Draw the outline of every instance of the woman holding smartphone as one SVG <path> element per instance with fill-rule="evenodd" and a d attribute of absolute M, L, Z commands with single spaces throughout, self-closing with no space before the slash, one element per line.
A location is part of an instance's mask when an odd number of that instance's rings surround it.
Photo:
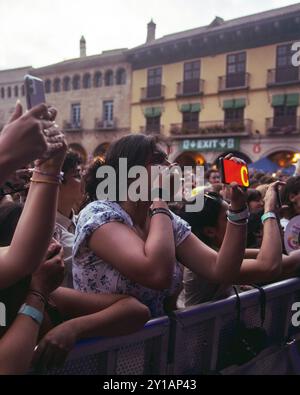
<path fill-rule="evenodd" d="M 164 306 L 175 295 L 179 293 L 182 283 L 182 265 L 198 273 L 210 281 L 220 281 L 231 282 L 238 274 L 243 260 L 246 242 L 248 213 L 245 193 L 235 183 L 231 187 L 231 204 L 228 215 L 229 219 L 223 244 L 218 254 L 192 234 L 190 225 L 168 210 L 168 203 L 161 199 L 157 201 L 134 202 L 129 199 L 125 202 L 93 201 L 80 214 L 76 231 L 73 253 L 73 275 L 75 288 L 88 293 L 119 293 L 132 295 L 149 307 L 153 317 L 165 314 Z M 161 145 L 152 137 L 141 135 L 131 135 L 122 138 L 111 145 L 106 156 L 105 164 L 114 168 L 117 173 L 116 185 L 118 185 L 118 166 L 120 158 L 127 158 L 129 168 L 137 165 L 146 167 L 150 177 L 151 166 L 171 166 Z M 97 186 L 99 182 L 95 177 L 97 169 L 92 168 L 88 171 L 86 188 L 89 192 L 91 200 L 95 199 Z M 236 219 L 235 212 L 239 212 L 240 216 Z"/>

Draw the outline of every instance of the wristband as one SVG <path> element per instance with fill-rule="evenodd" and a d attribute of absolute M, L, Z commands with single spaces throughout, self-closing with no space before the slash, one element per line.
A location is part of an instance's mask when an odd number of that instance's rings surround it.
<path fill-rule="evenodd" d="M 42 312 L 35 308 L 26 304 L 23 304 L 20 309 L 18 313 L 18 314 L 22 314 L 30 317 L 37 323 L 40 325 L 41 325 L 43 321 L 44 315 Z"/>
<path fill-rule="evenodd" d="M 173 217 L 169 210 L 164 208 L 156 208 L 152 210 L 150 210 L 150 217 L 152 218 L 154 215 L 161 214 L 167 215 L 172 221 L 173 219 Z"/>
<path fill-rule="evenodd" d="M 230 224 L 238 226 L 244 226 L 248 224 L 248 220 L 247 218 L 245 222 L 239 222 L 241 223 L 233 221 L 229 218 L 227 216 L 227 220 Z"/>
<path fill-rule="evenodd" d="M 228 219 L 229 219 L 234 222 L 239 221 L 246 220 L 244 219 L 249 219 L 250 214 L 249 211 L 248 206 L 247 208 L 240 212 L 239 213 L 230 211 L 230 210 L 227 211 L 227 215 Z"/>
<path fill-rule="evenodd" d="M 277 219 L 277 217 L 275 213 L 271 212 L 268 212 L 264 214 L 261 218 L 262 224 L 264 224 L 266 220 L 270 219 L 270 218 L 278 220 Z"/>

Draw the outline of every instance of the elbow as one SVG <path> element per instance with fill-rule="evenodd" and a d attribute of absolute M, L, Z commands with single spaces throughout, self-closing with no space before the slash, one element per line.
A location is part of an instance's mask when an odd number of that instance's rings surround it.
<path fill-rule="evenodd" d="M 270 259 L 259 257 L 258 260 L 259 266 L 264 267 L 265 267 L 262 277 L 262 281 L 273 281 L 279 279 L 282 274 L 282 259 L 280 255 L 280 258 L 276 259 Z"/>
<path fill-rule="evenodd" d="M 149 287 L 155 290 L 162 291 L 167 289 L 171 287 L 172 283 L 172 274 L 174 273 L 155 273 L 150 277 L 151 279 L 149 282 Z"/>

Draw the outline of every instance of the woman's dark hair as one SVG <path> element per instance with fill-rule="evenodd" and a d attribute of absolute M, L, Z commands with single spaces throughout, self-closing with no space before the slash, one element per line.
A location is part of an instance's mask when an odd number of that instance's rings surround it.
<path fill-rule="evenodd" d="M 204 228 L 209 227 L 215 227 L 217 226 L 222 209 L 224 200 L 219 194 L 212 192 L 207 192 L 204 197 L 205 200 L 203 210 L 198 212 L 192 213 L 186 213 L 183 208 L 180 216 L 189 223 L 191 227 L 194 234 L 207 245 L 210 246 L 211 242 L 204 232 Z"/>
<path fill-rule="evenodd" d="M 16 227 L 22 213 L 23 205 L 19 203 L 13 202 L 5 202 L 0 207 L 0 246 L 2 247 L 9 246 L 11 243 Z"/>
<path fill-rule="evenodd" d="M 287 180 L 286 185 L 282 188 L 281 193 L 281 198 L 283 205 L 287 205 L 289 208 L 290 213 L 290 217 L 292 217 L 296 214 L 294 209 L 293 204 L 290 200 L 290 195 L 294 194 L 297 195 L 300 191 L 300 176 L 296 176 L 298 177 L 292 177 Z"/>
<path fill-rule="evenodd" d="M 259 190 L 249 188 L 247 191 L 247 201 L 248 205 L 251 201 L 257 201 L 262 199 L 262 195 Z"/>
<path fill-rule="evenodd" d="M 260 212 L 250 214 L 249 221 L 248 219 L 247 236 L 247 248 L 260 248 L 261 246 L 257 239 L 257 238 L 256 234 L 260 232 L 262 230 L 263 226 L 261 220 L 261 218 L 264 212 L 263 210 L 259 211 Z"/>
<path fill-rule="evenodd" d="M 81 157 L 78 153 L 71 150 L 68 150 L 66 154 L 62 168 L 62 170 L 65 174 L 66 173 L 70 171 L 76 171 L 79 165 L 80 166 L 83 162 L 83 161 Z"/>
<path fill-rule="evenodd" d="M 123 137 L 111 144 L 105 156 L 105 160 L 98 158 L 89 166 L 84 177 L 86 196 L 84 206 L 88 203 L 97 200 L 96 192 L 98 184 L 102 181 L 98 179 L 97 180 L 96 175 L 98 168 L 104 165 L 114 167 L 116 174 L 116 189 L 117 201 L 119 196 L 119 158 L 126 158 L 128 169 L 134 166 L 146 166 L 154 153 L 158 151 L 157 145 L 161 140 L 154 136 L 147 136 L 140 134 L 133 134 Z"/>

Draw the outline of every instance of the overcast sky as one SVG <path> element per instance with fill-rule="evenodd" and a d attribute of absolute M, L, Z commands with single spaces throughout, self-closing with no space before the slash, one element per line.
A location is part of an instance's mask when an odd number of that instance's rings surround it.
<path fill-rule="evenodd" d="M 217 16 L 222 16 L 226 20 L 296 3 L 292 0 L 142 0 L 0 0 L 0 69 L 14 68 L 30 65 L 37 67 L 79 56 L 79 42 L 81 35 L 85 36 L 87 43 L 87 55 L 99 54 L 104 50 L 119 48 L 131 48 L 145 42 L 146 36 L 146 26 L 152 17 L 157 25 L 157 37 L 209 24 Z"/>

